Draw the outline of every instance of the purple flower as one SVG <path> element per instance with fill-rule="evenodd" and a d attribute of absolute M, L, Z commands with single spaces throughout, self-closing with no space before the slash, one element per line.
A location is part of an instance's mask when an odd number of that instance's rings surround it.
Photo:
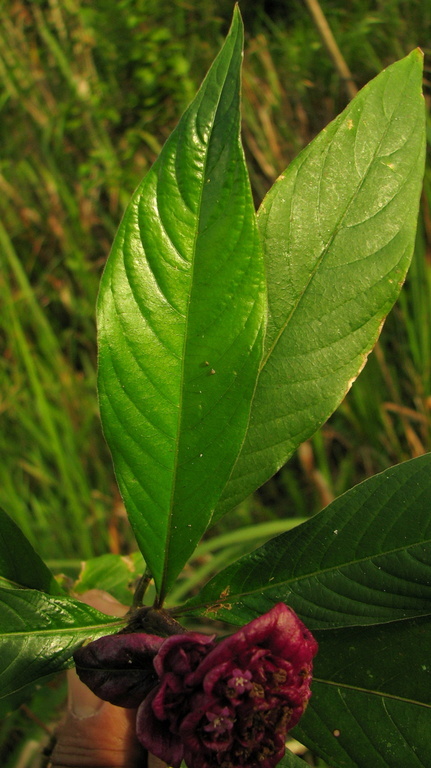
<path fill-rule="evenodd" d="M 291 609 L 280 602 L 266 614 L 254 620 L 230 636 L 216 642 L 215 637 L 192 632 L 174 635 L 165 639 L 140 633 L 103 638 L 83 648 L 75 654 L 79 676 L 99 695 L 123 706 L 137 706 L 137 735 L 144 747 L 174 768 L 179 768 L 183 759 L 189 768 L 273 768 L 283 756 L 287 731 L 295 725 L 303 713 L 309 699 L 313 657 L 317 651 L 317 644 L 312 635 Z M 93 660 L 102 654 L 103 674 L 96 665 L 89 671 L 88 653 L 94 645 Z"/>
<path fill-rule="evenodd" d="M 139 708 L 137 716 L 137 734 L 143 746 L 175 768 L 179 768 L 182 758 L 190 768 L 253 768 L 273 768 L 284 755 L 286 732 L 296 724 L 303 713 L 309 698 L 313 656 L 317 651 L 317 644 L 310 633 L 292 610 L 280 603 L 267 613 L 221 641 L 206 654 L 194 670 L 184 675 L 178 673 L 163 647 L 154 662 L 161 682 L 145 699 Z M 181 635 L 165 641 L 181 643 Z"/>

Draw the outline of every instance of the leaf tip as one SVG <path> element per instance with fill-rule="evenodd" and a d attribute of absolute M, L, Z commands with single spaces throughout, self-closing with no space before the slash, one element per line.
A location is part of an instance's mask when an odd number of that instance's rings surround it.
<path fill-rule="evenodd" d="M 417 66 L 421 73 L 422 73 L 424 62 L 424 52 L 419 46 L 414 49 L 406 56 L 406 60 L 412 63 L 413 66 Z"/>
<path fill-rule="evenodd" d="M 424 58 L 424 53 L 422 49 L 418 46 L 418 47 L 414 49 L 411 53 L 411 55 L 416 55 L 419 61 L 422 62 L 423 62 Z"/>
<path fill-rule="evenodd" d="M 234 6 L 232 20 L 231 24 L 230 31 L 243 30 L 243 21 L 238 2 L 236 2 Z"/>

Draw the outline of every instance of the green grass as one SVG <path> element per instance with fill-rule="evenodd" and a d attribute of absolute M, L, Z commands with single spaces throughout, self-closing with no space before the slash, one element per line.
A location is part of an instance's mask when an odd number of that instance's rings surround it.
<path fill-rule="evenodd" d="M 123 209 L 140 176 L 146 171 L 194 90 L 184 35 L 186 14 L 179 5 L 173 14 L 166 14 L 156 2 L 107 2 L 95 9 L 77 0 L 61 3 L 52 1 L 47 7 L 44 2 L 10 4 L 0 29 L 0 75 L 3 84 L 0 175 L 1 333 L 3 348 L 1 367 L 1 434 L 0 501 L 45 557 L 83 557 L 131 548 L 132 541 L 99 425 L 95 378 L 96 358 L 94 308 L 101 271 Z M 208 55 L 197 39 L 201 18 L 197 15 L 192 46 L 203 59 Z"/>
<path fill-rule="evenodd" d="M 40 553 L 60 571 L 78 575 L 80 560 L 106 553 L 128 553 L 134 545 L 100 427 L 96 394 L 95 303 L 100 276 L 116 229 L 129 196 L 154 159 L 201 80 L 228 28 L 233 0 L 170 0 L 32 0 L 5 0 L 0 28 L 0 134 L 2 149 L 0 163 L 0 337 L 3 351 L 0 360 L 0 504 L 11 514 Z M 203 542 L 170 599 L 182 600 L 220 567 L 262 541 L 313 513 L 364 477 L 431 448 L 431 167 L 428 163 L 415 255 L 406 286 L 382 333 L 379 346 L 338 411 L 273 479 L 214 528 L 211 540 Z M 259 2 L 241 4 L 247 30 L 243 96 L 244 140 L 256 204 L 293 157 L 346 105 L 345 91 L 303 3 Z M 419 44 L 430 54 L 431 6 L 418 0 L 351 0 L 322 0 L 322 6 L 358 87 Z M 0 726 L 0 763 L 7 768 L 39 768 L 44 731 L 37 720 L 49 725 L 66 693 L 63 684 L 37 694 L 27 710 L 18 710 Z M 429 107 L 431 70 L 426 58 L 425 84 Z M 304 764 L 324 766 L 307 753 Z"/>
<path fill-rule="evenodd" d="M 85 558 L 106 552 L 127 552 L 134 546 L 98 420 L 94 308 L 100 275 L 124 207 L 132 191 L 153 160 L 201 80 L 228 26 L 233 3 L 128 0 L 88 3 L 83 0 L 16 1 L 7 5 L 0 31 L 1 122 L 0 197 L 0 274 L 1 400 L 1 432 L 0 503 L 16 519 L 41 554 L 50 559 Z M 326 426 L 256 495 L 217 526 L 214 536 L 232 527 L 311 514 L 354 483 L 387 466 L 430 448 L 430 309 L 431 175 L 428 167 L 415 258 L 406 287 L 383 332 L 381 342 L 348 397 Z M 342 84 L 303 4 L 273 3 L 269 14 L 263 1 L 243 8 L 246 27 L 243 134 L 256 203 L 301 148 L 346 104 Z M 430 39 L 431 10 L 412 0 L 379 3 L 355 0 L 348 7 L 336 0 L 328 0 L 322 6 L 359 87 L 390 62 Z"/>

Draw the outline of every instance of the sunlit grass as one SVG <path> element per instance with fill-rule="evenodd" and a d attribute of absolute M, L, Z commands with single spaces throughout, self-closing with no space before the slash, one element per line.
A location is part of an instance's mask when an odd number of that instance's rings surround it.
<path fill-rule="evenodd" d="M 46 558 L 84 558 L 98 553 L 127 551 L 133 544 L 98 421 L 94 308 L 100 276 L 116 228 L 131 191 L 151 164 L 214 54 L 232 9 L 226 1 L 217 15 L 216 4 L 171 4 L 168 16 L 161 2 L 112 2 L 91 8 L 80 0 L 31 4 L 15 1 L 0 28 L 0 75 L 3 84 L 1 133 L 3 150 L 0 165 L 0 247 L 2 266 L 0 282 L 2 355 L 0 501 Z M 364 372 L 334 417 L 262 491 L 216 527 L 215 534 L 222 535 L 225 525 L 249 525 L 279 518 L 308 516 L 363 477 L 430 448 L 430 301 L 431 177 L 427 171 L 415 259 L 403 293 Z M 271 19 L 260 6 L 246 20 L 247 32 L 244 80 L 244 140 L 257 204 L 273 181 L 313 135 L 344 106 L 347 96 L 305 8 L 296 7 Z M 431 14 L 418 14 L 415 4 L 398 0 L 380 6 L 361 0 L 348 7 L 331 3 L 327 17 L 359 87 L 383 66 L 426 40 Z"/>

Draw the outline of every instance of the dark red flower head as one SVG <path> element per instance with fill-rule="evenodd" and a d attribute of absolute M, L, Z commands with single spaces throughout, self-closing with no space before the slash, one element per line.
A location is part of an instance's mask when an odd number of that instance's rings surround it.
<path fill-rule="evenodd" d="M 295 725 L 303 713 L 309 699 L 313 657 L 317 651 L 317 644 L 309 631 L 291 609 L 280 602 L 266 614 L 254 620 L 232 635 L 216 643 L 215 638 L 197 633 L 178 634 L 165 639 L 143 634 L 121 635 L 95 641 L 75 654 L 79 676 L 100 696 L 123 706 L 136 706 L 141 695 L 137 716 L 137 736 L 145 748 L 175 768 L 179 768 L 182 760 L 191 768 L 273 768 L 283 756 L 287 731 Z M 93 645 L 92 658 L 97 658 L 102 640 L 104 657 L 104 676 L 97 672 L 92 680 L 89 670 L 88 656 Z M 107 641 L 113 642 L 110 668 L 106 661 Z M 117 677 L 109 684 L 109 671 L 116 666 Z M 125 677 L 122 688 L 119 664 Z M 123 664 L 126 657 L 132 659 L 131 663 Z"/>

